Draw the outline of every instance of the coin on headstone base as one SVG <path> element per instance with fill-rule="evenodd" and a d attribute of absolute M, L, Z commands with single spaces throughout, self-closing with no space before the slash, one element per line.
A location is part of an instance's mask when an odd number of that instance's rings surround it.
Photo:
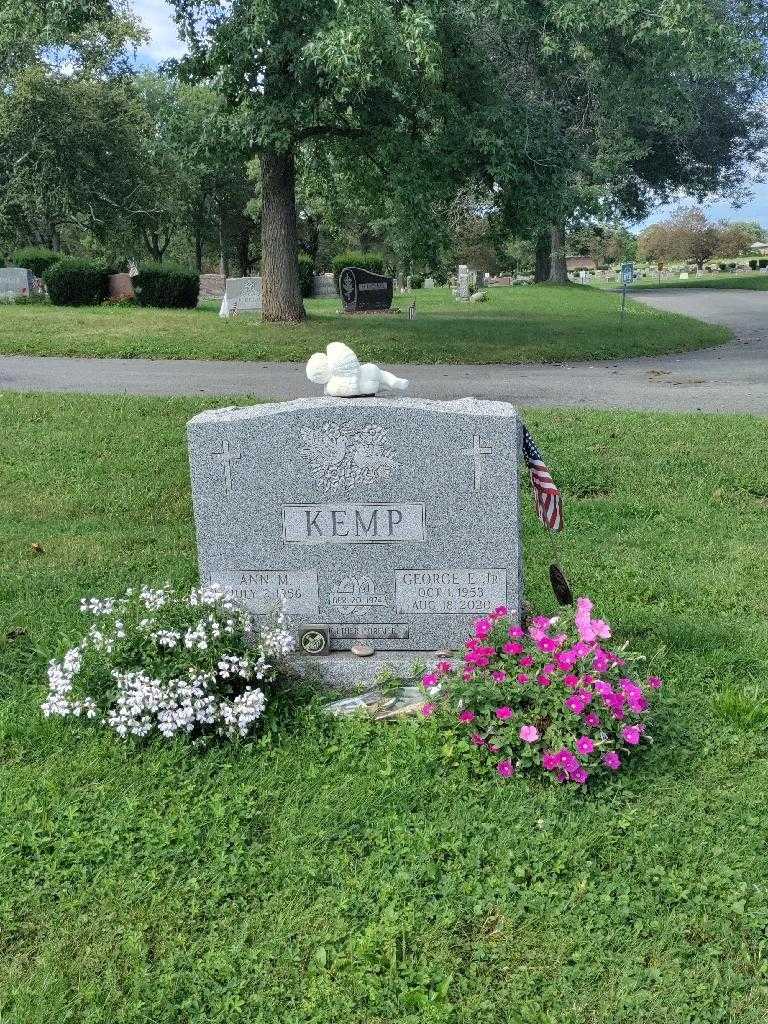
<path fill-rule="evenodd" d="M 352 654 L 358 657 L 369 657 L 375 654 L 375 649 L 370 646 L 362 644 L 356 644 L 351 649 Z"/>

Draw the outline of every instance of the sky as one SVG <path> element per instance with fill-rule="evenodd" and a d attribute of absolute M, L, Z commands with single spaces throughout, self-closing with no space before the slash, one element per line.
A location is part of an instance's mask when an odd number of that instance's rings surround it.
<path fill-rule="evenodd" d="M 139 52 L 139 62 L 151 66 L 175 56 L 179 56 L 183 49 L 179 41 L 170 6 L 163 0 L 133 0 L 133 8 L 151 35 L 151 42 Z"/>
<path fill-rule="evenodd" d="M 139 63 L 143 66 L 152 67 L 165 60 L 181 54 L 182 48 L 178 38 L 170 7 L 164 0 L 133 0 L 134 9 L 151 34 L 151 42 L 139 52 Z M 752 188 L 753 198 L 738 208 L 727 202 L 721 201 L 705 204 L 703 208 L 711 219 L 756 220 L 768 228 L 768 184 L 755 184 Z M 663 219 L 671 212 L 674 206 L 660 206 L 644 221 L 632 227 L 636 230 Z M 691 206 L 691 201 L 681 197 L 681 203 Z"/>

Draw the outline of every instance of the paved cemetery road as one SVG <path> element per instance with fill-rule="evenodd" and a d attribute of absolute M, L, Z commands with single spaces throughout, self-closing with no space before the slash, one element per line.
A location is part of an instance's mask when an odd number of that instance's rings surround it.
<path fill-rule="evenodd" d="M 735 339 L 724 346 L 678 355 L 575 364 L 388 366 L 396 374 L 411 378 L 411 395 L 438 398 L 474 397 L 505 400 L 532 406 L 575 406 L 645 410 L 768 413 L 768 291 L 684 290 L 635 291 L 633 298 L 665 310 L 682 313 L 732 328 Z M 303 365 L 292 363 L 256 363 L 173 360 L 51 358 L 0 356 L 0 390 L 114 394 L 218 396 L 243 395 L 280 400 L 318 393 L 304 377 Z"/>

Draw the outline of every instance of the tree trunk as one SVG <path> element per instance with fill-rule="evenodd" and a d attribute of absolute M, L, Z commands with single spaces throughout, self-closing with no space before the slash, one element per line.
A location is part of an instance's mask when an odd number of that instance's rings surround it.
<path fill-rule="evenodd" d="M 295 165 L 293 152 L 278 152 L 269 149 L 260 155 L 262 182 L 262 257 L 261 261 L 263 320 L 270 322 L 300 322 L 306 318 L 300 290 L 298 267 L 298 239 L 295 197 Z"/>
<path fill-rule="evenodd" d="M 549 279 L 551 267 L 551 260 L 550 256 L 551 242 L 548 233 L 539 232 L 536 237 L 535 274 L 535 283 L 541 283 L 545 282 Z"/>
<path fill-rule="evenodd" d="M 565 248 L 564 231 L 560 225 L 553 225 L 550 227 L 551 249 L 551 266 L 549 278 L 549 283 L 568 284 L 567 268 L 565 252 Z"/>
<path fill-rule="evenodd" d="M 246 221 L 241 226 L 238 236 L 237 243 L 237 260 L 241 276 L 248 276 L 250 268 L 250 245 L 251 229 Z"/>
<path fill-rule="evenodd" d="M 202 274 L 203 250 L 202 237 L 200 229 L 195 229 L 194 235 L 195 241 L 195 261 L 198 274 Z"/>
<path fill-rule="evenodd" d="M 549 230 L 550 238 L 552 242 L 552 251 L 550 255 L 552 262 L 549 273 L 549 281 L 551 285 L 568 285 L 568 269 L 565 260 L 565 232 L 559 224 L 552 224 Z"/>

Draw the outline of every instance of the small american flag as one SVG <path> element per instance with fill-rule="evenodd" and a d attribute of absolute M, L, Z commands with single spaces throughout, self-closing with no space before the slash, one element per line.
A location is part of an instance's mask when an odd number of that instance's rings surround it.
<path fill-rule="evenodd" d="M 538 517 L 544 526 L 551 531 L 559 531 L 563 529 L 563 515 L 561 495 L 551 476 L 550 472 L 526 427 L 523 425 L 523 453 L 526 466 L 529 470 L 535 505 Z"/>

